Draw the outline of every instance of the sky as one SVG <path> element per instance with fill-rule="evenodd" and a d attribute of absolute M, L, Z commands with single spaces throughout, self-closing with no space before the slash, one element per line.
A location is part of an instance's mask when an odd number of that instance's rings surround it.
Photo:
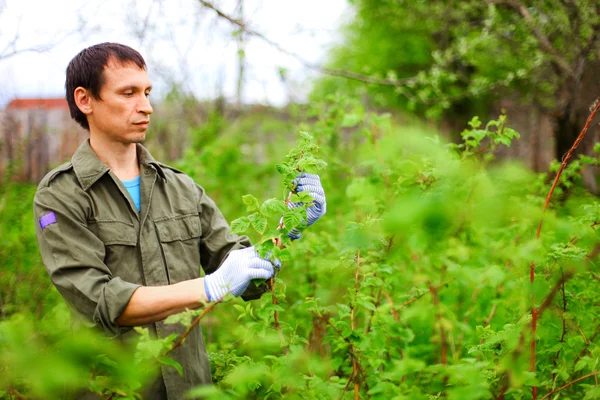
<path fill-rule="evenodd" d="M 0 57 L 14 40 L 18 50 L 32 48 L 42 51 L 23 52 L 8 58 L 0 59 L 0 108 L 13 98 L 64 96 L 64 72 L 70 60 L 85 47 L 107 41 L 124 43 L 140 51 L 146 60 L 149 74 L 154 86 L 153 96 L 161 97 L 174 85 L 200 99 L 210 99 L 222 94 L 228 101 L 235 102 L 238 72 L 238 46 L 234 33 L 236 29 L 230 22 L 218 17 L 214 11 L 201 6 L 197 0 L 89 0 L 85 2 L 62 0 L 0 0 Z M 251 28 L 311 64 L 322 64 L 333 44 L 340 41 L 339 26 L 348 20 L 351 11 L 348 0 L 243 0 L 243 18 Z M 242 102 L 282 106 L 291 101 L 304 101 L 310 89 L 310 80 L 318 75 L 295 58 L 285 54 L 258 38 L 246 36 L 244 53 L 246 66 Z M 213 5 L 236 18 L 239 0 L 212 0 Z M 286 80 L 280 78 L 280 67 L 286 70 Z"/>

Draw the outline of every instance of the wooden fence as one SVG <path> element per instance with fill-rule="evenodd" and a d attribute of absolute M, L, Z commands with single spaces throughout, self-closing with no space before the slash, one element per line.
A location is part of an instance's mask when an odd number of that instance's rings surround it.
<path fill-rule="evenodd" d="M 0 112 L 0 184 L 6 181 L 38 183 L 48 171 L 64 162 L 68 161 L 80 144 L 88 137 L 88 133 L 71 120 L 68 109 L 27 109 L 7 110 Z"/>

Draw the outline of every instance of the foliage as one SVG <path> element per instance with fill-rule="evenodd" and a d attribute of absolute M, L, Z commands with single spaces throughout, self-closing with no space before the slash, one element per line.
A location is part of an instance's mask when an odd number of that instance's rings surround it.
<path fill-rule="evenodd" d="M 328 198 L 328 213 L 278 256 L 283 265 L 275 281 L 275 290 L 248 304 L 233 298 L 212 308 L 202 319 L 215 385 L 195 389 L 189 396 L 222 399 L 295 398 L 454 399 L 532 399 L 532 386 L 542 395 L 557 391 L 551 398 L 597 398 L 596 375 L 599 362 L 596 265 L 600 203 L 579 189 L 553 199 L 549 211 L 541 214 L 549 187 L 543 175 L 536 175 L 517 163 L 501 162 L 486 155 L 518 138 L 503 116 L 484 125 L 474 117 L 458 145 L 446 145 L 438 135 L 419 125 L 399 126 L 390 115 L 369 113 L 355 101 L 334 96 L 309 108 L 297 130 L 307 132 L 293 150 L 288 150 L 297 136 L 283 132 L 263 138 L 233 126 L 197 153 L 188 152 L 178 165 L 204 186 L 237 230 L 247 232 L 255 243 L 270 243 L 273 236 L 285 240 L 285 230 L 299 220 L 284 204 L 299 169 L 328 165 L 319 171 Z M 159 362 L 169 364 L 168 353 L 178 338 L 154 339 L 144 330 L 135 350 L 124 351 L 113 342 L 80 332 L 71 338 L 64 306 L 38 319 L 24 312 L 36 305 L 17 302 L 0 325 L 0 398 L 10 398 L 16 391 L 26 398 L 55 398 L 58 386 L 74 391 L 87 387 L 112 398 L 135 398 Z M 39 259 L 15 258 L 8 266 L 10 279 L 22 280 L 11 269 L 26 271 L 41 282 L 45 279 Z M 189 325 L 206 309 L 170 317 L 167 322 Z M 31 231 L 9 230 L 2 219 L 1 229 L 23 242 L 35 240 Z M 530 343 L 536 337 L 535 371 L 530 371 Z M 5 204 L 14 213 L 29 206 L 12 201 Z M 543 215 L 544 223 L 540 239 L 535 238 L 535 229 Z M 532 307 L 538 311 L 536 332 L 532 332 Z M 278 232 L 274 228 L 283 214 L 286 227 Z M 24 253 L 11 238 L 11 251 Z M 529 279 L 532 262 L 536 278 L 533 285 Z M 33 354 L 42 354 L 44 362 L 37 365 Z M 576 169 L 568 180 L 577 187 Z M 242 144 L 253 150 L 242 152 Z"/>
<path fill-rule="evenodd" d="M 519 0 L 472 0 L 449 3 L 445 1 L 352 0 L 355 13 L 343 31 L 343 40 L 330 53 L 330 67 L 354 72 L 365 76 L 389 80 L 387 84 L 366 86 L 361 82 L 324 77 L 314 94 L 315 99 L 336 91 L 354 96 L 368 92 L 372 104 L 382 106 L 397 106 L 424 113 L 431 117 L 452 114 L 465 118 L 466 114 L 484 111 L 492 98 L 516 97 L 545 111 L 558 110 L 568 113 L 581 94 L 579 86 L 584 71 L 594 67 L 592 61 L 597 60 L 600 41 L 597 31 L 600 26 L 600 7 L 596 0 L 584 0 L 575 2 L 538 0 L 523 2 Z"/>

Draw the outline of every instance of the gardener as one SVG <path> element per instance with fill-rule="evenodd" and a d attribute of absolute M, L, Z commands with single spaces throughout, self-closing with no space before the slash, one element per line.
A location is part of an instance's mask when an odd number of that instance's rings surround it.
<path fill-rule="evenodd" d="M 170 315 L 222 299 L 227 293 L 249 300 L 259 298 L 267 286 L 248 285 L 252 279 L 268 279 L 274 272 L 272 263 L 259 257 L 248 238 L 231 234 L 228 224 L 215 204 L 189 176 L 154 159 L 142 145 L 152 112 L 148 97 L 152 88 L 142 56 L 132 48 L 114 43 L 104 43 L 82 50 L 70 63 L 66 72 L 66 95 L 71 115 L 91 135 L 74 154 L 71 161 L 50 172 L 40 183 L 34 199 L 34 208 L 37 239 L 44 264 L 53 282 L 72 310 L 86 325 L 99 327 L 111 336 L 125 338 L 135 335 L 132 326 L 145 326 L 160 339 L 185 330 L 180 324 L 166 325 L 162 321 Z M 201 331 L 198 327 L 193 330 L 184 343 L 170 354 L 184 368 L 182 378 L 173 367 L 161 366 L 161 377 L 144 398 L 179 399 L 192 387 L 211 382 L 210 368 Z M 316 201 L 307 210 L 307 226 L 325 213 L 326 203 L 319 176 L 302 174 L 298 190 L 308 190 Z M 200 265 L 206 275 L 200 278 Z"/>

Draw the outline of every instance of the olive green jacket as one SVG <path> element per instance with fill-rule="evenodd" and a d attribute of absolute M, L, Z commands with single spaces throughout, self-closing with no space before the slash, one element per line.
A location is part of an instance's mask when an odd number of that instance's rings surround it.
<path fill-rule="evenodd" d="M 191 178 L 182 172 L 156 161 L 142 145 L 136 145 L 141 177 L 141 209 L 139 213 L 124 185 L 105 164 L 101 162 L 91 147 L 88 139 L 76 151 L 71 161 L 48 173 L 40 183 L 34 199 L 34 211 L 37 239 L 43 262 L 54 284 L 78 318 L 89 326 L 95 326 L 114 337 L 126 338 L 136 334 L 132 328 L 119 326 L 115 321 L 123 312 L 133 293 L 140 286 L 157 286 L 171 284 L 200 277 L 200 265 L 207 275 L 220 266 L 230 251 L 252 245 L 247 237 L 230 234 L 229 226 L 215 204 Z M 190 387 L 211 382 L 210 367 L 201 330 L 197 326 L 183 344 L 170 355 L 183 366 L 184 376 L 180 376 L 173 367 L 161 366 L 161 372 L 169 399 L 180 399 Z M 146 326 L 161 339 L 173 333 L 180 334 L 185 330 L 182 325 L 166 325 L 161 321 Z M 267 288 L 251 286 L 242 297 L 246 300 L 258 298 Z"/>

